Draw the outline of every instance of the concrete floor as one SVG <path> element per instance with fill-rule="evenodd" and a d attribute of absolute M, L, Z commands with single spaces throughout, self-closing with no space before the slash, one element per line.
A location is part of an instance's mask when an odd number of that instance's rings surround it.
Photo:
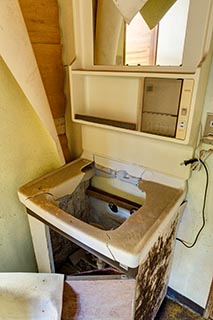
<path fill-rule="evenodd" d="M 168 298 L 165 298 L 157 315 L 155 319 L 156 320 L 173 320 L 171 319 L 178 320 L 178 319 L 185 320 L 201 320 L 205 319 L 201 317 L 174 301 Z"/>

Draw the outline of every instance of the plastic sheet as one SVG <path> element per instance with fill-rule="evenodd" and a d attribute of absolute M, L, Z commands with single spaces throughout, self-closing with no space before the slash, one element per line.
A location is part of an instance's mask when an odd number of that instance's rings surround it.
<path fill-rule="evenodd" d="M 60 274 L 25 273 L 24 273 L 0 273 L 0 320 L 61 320 L 62 300 L 64 280 L 64 276 Z"/>

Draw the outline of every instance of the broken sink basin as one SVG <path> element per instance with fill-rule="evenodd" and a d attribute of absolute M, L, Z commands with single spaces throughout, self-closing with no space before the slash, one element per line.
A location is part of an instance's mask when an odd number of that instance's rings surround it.
<path fill-rule="evenodd" d="M 138 178 L 130 175 L 124 170 L 117 171 L 105 168 L 103 170 L 92 161 L 80 158 L 48 174 L 21 187 L 18 192 L 19 198 L 28 210 L 29 213 L 46 224 L 53 227 L 82 244 L 111 259 L 128 268 L 136 268 L 142 259 L 147 253 L 157 238 L 167 227 L 169 223 L 177 214 L 186 193 L 185 182 L 179 187 L 170 186 L 155 181 Z M 123 198 L 116 194 L 111 194 L 102 189 L 98 189 L 96 185 L 100 175 L 102 179 L 117 179 L 128 186 L 127 190 L 132 188 L 135 183 L 134 187 L 138 192 L 136 202 L 127 192 Z M 107 217 L 102 216 L 104 211 Z"/>

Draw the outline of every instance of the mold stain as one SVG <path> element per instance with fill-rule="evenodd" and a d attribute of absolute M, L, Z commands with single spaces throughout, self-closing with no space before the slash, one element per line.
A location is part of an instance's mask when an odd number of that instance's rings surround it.
<path fill-rule="evenodd" d="M 135 320 L 152 320 L 155 316 L 165 295 L 167 288 L 168 279 L 172 257 L 174 239 L 176 234 L 176 229 L 178 220 L 178 216 L 170 227 L 169 231 L 165 236 L 160 236 L 149 252 L 146 259 L 139 267 L 137 278 L 136 294 L 135 303 Z"/>

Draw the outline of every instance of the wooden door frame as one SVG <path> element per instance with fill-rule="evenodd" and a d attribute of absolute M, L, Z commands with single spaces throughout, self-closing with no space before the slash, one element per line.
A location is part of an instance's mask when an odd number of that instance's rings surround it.
<path fill-rule="evenodd" d="M 210 289 L 208 298 L 204 312 L 204 317 L 206 318 L 213 317 L 213 278 L 212 281 Z"/>

